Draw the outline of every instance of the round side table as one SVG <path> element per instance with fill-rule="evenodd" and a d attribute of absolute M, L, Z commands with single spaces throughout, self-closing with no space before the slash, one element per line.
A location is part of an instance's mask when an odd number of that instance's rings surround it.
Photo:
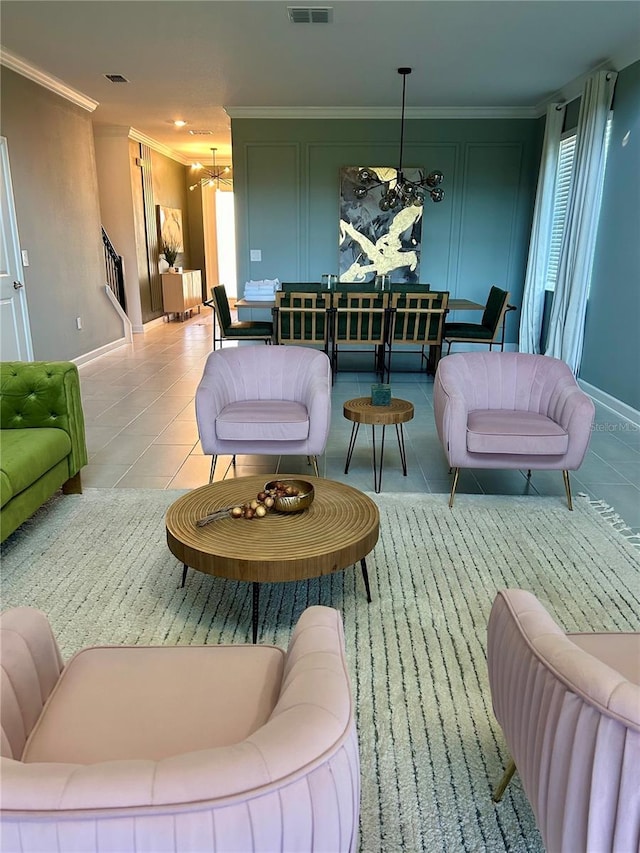
<path fill-rule="evenodd" d="M 407 465 L 404 439 L 403 424 L 411 420 L 415 414 L 413 404 L 408 401 L 393 397 L 389 406 L 378 406 L 372 405 L 370 397 L 361 397 L 347 400 L 343 406 L 343 413 L 345 418 L 353 422 L 350 440 L 345 466 L 345 475 L 348 472 L 361 422 L 372 426 L 372 457 L 374 477 L 374 488 L 376 493 L 380 493 L 382 480 L 385 435 L 386 425 L 395 425 L 403 471 L 403 475 L 407 476 Z M 380 447 L 379 468 L 377 461 L 375 426 L 382 426 L 382 433 Z"/>

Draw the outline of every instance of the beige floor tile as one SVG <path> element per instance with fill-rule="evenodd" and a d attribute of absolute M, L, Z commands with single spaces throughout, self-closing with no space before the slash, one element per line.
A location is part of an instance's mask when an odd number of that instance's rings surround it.
<path fill-rule="evenodd" d="M 133 435 L 148 435 L 156 437 L 172 422 L 173 418 L 171 414 L 167 413 L 158 413 L 148 414 L 145 412 L 131 422 L 122 430 L 124 434 Z"/>
<path fill-rule="evenodd" d="M 180 413 L 187 407 L 192 406 L 193 396 L 163 396 L 147 407 L 146 411 L 148 414 L 161 413 L 167 413 L 172 415 L 176 415 Z"/>
<path fill-rule="evenodd" d="M 130 473 L 147 476 L 174 476 L 188 457 L 191 446 L 187 445 L 172 445 L 152 444 L 131 467 Z"/>
<path fill-rule="evenodd" d="M 171 444 L 190 445 L 190 453 L 198 442 L 198 431 L 195 421 L 177 420 L 169 424 L 165 430 L 154 440 L 154 444 Z"/>
<path fill-rule="evenodd" d="M 141 475 L 134 472 L 130 471 L 116 483 L 117 488 L 135 488 L 164 489 L 168 488 L 171 478 L 167 476 L 159 476 Z"/>
<path fill-rule="evenodd" d="M 117 464 L 125 464 L 129 466 L 133 464 L 151 444 L 153 439 L 149 436 L 127 435 L 118 435 L 105 447 L 92 456 L 92 464 L 100 465 Z"/>
<path fill-rule="evenodd" d="M 195 404 L 193 398 L 190 398 L 188 403 L 184 407 L 181 411 L 176 414 L 176 420 L 185 421 L 183 420 L 192 421 L 195 423 Z"/>
<path fill-rule="evenodd" d="M 85 436 L 88 452 L 90 456 L 98 452 L 104 447 L 109 444 L 117 433 L 112 426 L 95 426 L 85 422 Z"/>
<path fill-rule="evenodd" d="M 81 476 L 83 487 L 108 488 L 113 488 L 120 479 L 128 471 L 130 466 L 127 464 L 107 464 L 95 465 L 91 462 L 81 470 Z"/>
<path fill-rule="evenodd" d="M 210 458 L 202 456 L 189 456 L 177 473 L 170 482 L 169 488 L 178 488 L 193 489 L 208 484 L 209 480 L 210 464 Z"/>

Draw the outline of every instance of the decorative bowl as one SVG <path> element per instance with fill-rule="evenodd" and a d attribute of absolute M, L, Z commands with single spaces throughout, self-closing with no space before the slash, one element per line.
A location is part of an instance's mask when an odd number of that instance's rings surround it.
<path fill-rule="evenodd" d="M 290 496 L 274 496 L 274 509 L 280 512 L 291 513 L 298 512 L 308 508 L 314 500 L 314 487 L 310 482 L 296 479 L 280 479 L 265 483 L 264 490 L 268 491 L 276 488 L 276 483 L 283 483 L 298 489 L 298 494 Z"/>

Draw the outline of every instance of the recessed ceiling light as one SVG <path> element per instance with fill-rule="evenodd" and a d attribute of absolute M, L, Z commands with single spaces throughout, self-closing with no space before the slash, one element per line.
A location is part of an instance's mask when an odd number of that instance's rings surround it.
<path fill-rule="evenodd" d="M 174 120 L 173 123 L 175 127 L 181 128 L 187 125 L 187 121 L 179 119 L 178 120 Z"/>

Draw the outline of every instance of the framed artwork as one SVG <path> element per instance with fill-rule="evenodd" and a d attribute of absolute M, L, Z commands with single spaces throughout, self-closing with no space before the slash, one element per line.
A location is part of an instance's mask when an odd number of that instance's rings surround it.
<path fill-rule="evenodd" d="M 158 229 L 160 246 L 164 243 L 175 247 L 179 253 L 184 251 L 183 240 L 182 217 L 181 210 L 158 205 Z"/>
<path fill-rule="evenodd" d="M 397 178 L 397 169 L 389 167 L 366 167 L 371 171 L 375 172 L 384 183 L 370 190 L 364 199 L 357 199 L 354 193 L 354 187 L 359 186 L 358 173 L 362 166 L 340 168 L 339 279 L 343 282 L 370 282 L 378 275 L 391 275 L 391 281 L 405 283 L 419 282 L 423 206 L 411 206 L 383 212 L 379 206 L 380 199 L 388 184 L 393 187 Z M 418 181 L 424 176 L 424 170 L 415 168 L 402 170 L 408 179 Z"/>

